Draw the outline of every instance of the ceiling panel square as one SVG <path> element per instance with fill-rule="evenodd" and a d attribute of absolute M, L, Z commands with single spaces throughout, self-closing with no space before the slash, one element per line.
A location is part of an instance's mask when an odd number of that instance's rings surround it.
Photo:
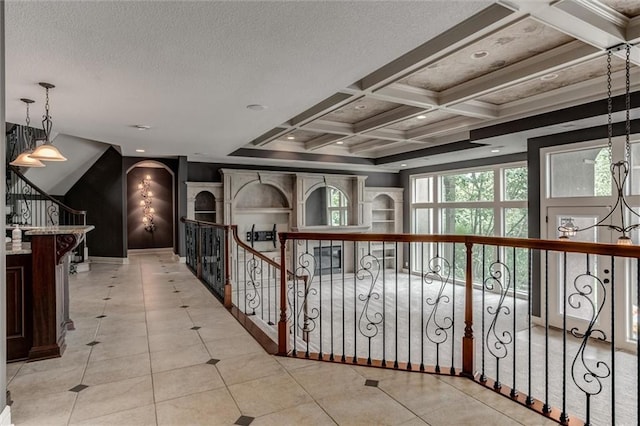
<path fill-rule="evenodd" d="M 541 23 L 529 18 L 502 29 L 454 53 L 399 81 L 412 86 L 434 91 L 441 91 L 486 74 L 509 65 L 534 56 L 548 50 L 570 42 L 573 38 Z M 482 56 L 482 52 L 486 52 L 486 56 Z"/>
<path fill-rule="evenodd" d="M 434 111 L 423 114 L 424 118 L 420 118 L 414 117 L 391 125 L 387 127 L 395 130 L 409 130 L 431 124 L 451 118 L 457 115 L 445 111 L 439 110 Z"/>
<path fill-rule="evenodd" d="M 607 60 L 605 55 L 599 58 L 569 67 L 557 72 L 516 85 L 478 98 L 478 100 L 497 105 L 502 105 L 514 101 L 526 98 L 553 90 L 568 86 L 605 75 L 607 71 Z M 612 71 L 615 72 L 624 69 L 625 65 L 624 61 L 613 55 L 612 60 Z M 603 91 L 607 87 L 603 84 Z"/>
<path fill-rule="evenodd" d="M 330 113 L 322 117 L 322 119 L 332 121 L 353 124 L 363 120 L 393 109 L 399 106 L 397 103 L 390 102 L 364 97 L 352 103 L 333 111 Z"/>
<path fill-rule="evenodd" d="M 284 135 L 279 137 L 278 140 L 287 141 L 306 142 L 310 140 L 319 136 L 323 135 L 322 133 L 318 133 L 305 130 L 296 129 Z M 289 138 L 293 137 L 293 139 Z"/>

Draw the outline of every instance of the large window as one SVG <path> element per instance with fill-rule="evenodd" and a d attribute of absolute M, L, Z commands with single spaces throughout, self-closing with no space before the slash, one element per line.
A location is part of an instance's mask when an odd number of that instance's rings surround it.
<path fill-rule="evenodd" d="M 333 187 L 329 187 L 328 196 L 328 202 L 329 224 L 332 226 L 346 226 L 348 223 L 348 203 L 346 195 L 340 190 Z"/>
<path fill-rule="evenodd" d="M 526 166 L 522 164 L 512 164 L 478 169 L 457 171 L 445 174 L 416 175 L 412 177 L 411 228 L 413 233 L 428 233 L 523 237 L 528 237 L 527 195 L 528 191 Z M 524 250 L 517 250 L 515 254 L 516 270 L 516 287 L 520 290 L 526 290 L 528 285 L 528 253 Z M 456 278 L 460 279 L 464 278 L 465 252 L 464 247 L 455 247 Z M 434 254 L 435 246 L 414 250 L 413 265 L 421 265 Z M 510 263 L 514 261 L 514 251 L 510 251 L 502 257 Z M 481 276 L 482 263 L 474 260 L 474 267 L 479 269 L 476 276 Z M 439 249 L 449 251 L 449 255 L 454 256 L 453 247 Z M 488 252 L 487 256 L 496 256 Z"/>

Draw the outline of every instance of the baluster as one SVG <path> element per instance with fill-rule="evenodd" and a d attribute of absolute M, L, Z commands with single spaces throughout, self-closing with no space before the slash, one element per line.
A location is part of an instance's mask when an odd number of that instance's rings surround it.
<path fill-rule="evenodd" d="M 398 262 L 398 244 L 396 241 L 395 246 L 396 251 L 395 264 L 395 298 L 394 296 L 395 304 L 395 326 L 394 330 L 395 342 L 395 356 L 393 368 L 397 369 L 399 368 L 398 359 L 398 331 L 399 333 L 398 324 L 398 271 L 399 267 Z"/>
<path fill-rule="evenodd" d="M 346 362 L 346 350 L 345 341 L 346 337 L 345 322 L 345 294 L 346 290 L 345 285 L 345 272 L 346 268 L 344 263 L 345 256 L 345 252 L 344 250 L 345 244 L 343 239 L 341 242 L 341 256 L 342 272 L 341 270 L 342 282 L 341 290 L 342 296 L 342 355 L 341 360 L 343 363 Z"/>
<path fill-rule="evenodd" d="M 334 335 L 333 312 L 333 240 L 330 240 L 330 355 L 329 360 L 332 361 L 334 360 Z"/>
<path fill-rule="evenodd" d="M 528 334 L 528 368 L 527 372 L 528 378 L 528 394 L 525 403 L 529 406 L 533 405 L 534 401 L 532 395 L 532 333 L 532 280 L 533 258 L 533 250 L 528 248 L 528 270 L 527 293 L 527 305 L 528 312 L 527 316 Z"/>
<path fill-rule="evenodd" d="M 462 374 L 468 377 L 473 378 L 475 371 L 475 352 L 473 330 L 473 286 L 472 259 L 473 243 L 465 242 L 466 254 L 466 266 L 465 289 L 465 325 L 463 341 L 463 361 Z M 483 266 L 484 264 L 484 245 L 483 247 Z M 483 297 L 484 295 L 484 284 L 483 286 Z M 482 314 L 484 318 L 484 310 Z M 482 338 L 484 340 L 484 333 Z"/>
<path fill-rule="evenodd" d="M 545 380 L 545 400 L 543 406 L 543 413 L 547 414 L 551 413 L 551 406 L 549 403 L 549 258 L 548 260 L 549 254 L 548 250 L 545 250 L 545 279 L 544 283 L 545 293 L 545 321 L 544 319 L 545 326 Z"/>
<path fill-rule="evenodd" d="M 382 316 L 383 320 L 382 329 L 382 361 L 381 363 L 382 367 L 386 367 L 386 254 L 385 243 L 386 242 L 382 241 L 382 303 Z"/>
<path fill-rule="evenodd" d="M 412 370 L 411 359 L 411 303 L 411 283 L 412 261 L 412 245 L 410 242 L 408 245 L 409 250 L 408 255 L 408 279 L 407 286 L 408 292 L 407 296 L 408 302 L 407 313 L 408 323 L 407 330 L 408 354 L 406 370 Z"/>
<path fill-rule="evenodd" d="M 323 267 L 322 258 L 323 254 L 322 245 L 323 241 L 319 239 L 318 243 L 319 251 L 318 273 L 319 283 L 319 304 L 318 302 L 319 310 L 319 351 L 318 358 L 321 359 L 323 358 L 323 327 L 322 314 L 323 310 L 322 301 L 322 287 Z"/>
<path fill-rule="evenodd" d="M 452 330 L 451 349 L 451 360 L 450 375 L 456 375 L 455 366 L 455 361 L 454 357 L 455 353 L 455 327 L 456 297 L 456 244 L 457 243 L 453 242 L 452 247 L 453 256 L 452 277 L 452 319 L 451 326 Z"/>
<path fill-rule="evenodd" d="M 516 376 L 517 368 L 516 368 L 517 350 L 516 346 L 517 340 L 517 334 L 516 336 L 517 328 L 517 319 L 516 304 L 517 306 L 516 293 L 517 283 L 516 279 L 517 275 L 516 264 L 516 249 L 514 246 L 512 249 L 513 289 L 513 334 L 514 338 L 513 341 L 513 381 L 512 388 L 510 392 L 510 398 L 516 398 L 518 394 L 516 384 Z"/>
<path fill-rule="evenodd" d="M 563 298 L 562 339 L 562 411 L 559 419 L 562 424 L 567 424 L 569 419 L 566 407 L 566 380 L 567 370 L 566 366 L 567 360 L 566 361 L 567 349 L 567 276 L 567 252 L 563 252 Z"/>
<path fill-rule="evenodd" d="M 610 256 L 611 268 L 611 280 L 610 293 L 611 307 L 610 311 L 611 319 L 611 346 L 611 402 L 610 404 L 611 408 L 611 423 L 616 425 L 616 418 L 615 379 L 616 376 L 615 371 L 616 340 L 615 338 L 616 334 L 615 329 L 615 314 L 616 310 L 615 301 L 615 256 Z M 602 296 L 606 298 L 606 293 Z M 636 357 L 640 356 L 637 352 Z M 604 282 L 606 285 L 606 278 Z M 637 377 L 636 380 L 640 380 Z"/>
<path fill-rule="evenodd" d="M 419 368 L 420 371 L 424 371 L 424 338 L 426 331 L 424 325 L 424 306 L 425 302 L 424 295 L 424 291 L 425 279 L 421 280 L 420 293 L 420 302 L 421 312 L 420 316 L 421 320 L 421 327 L 420 325 L 421 333 L 420 332 L 421 340 L 421 360 Z M 425 278 L 424 259 L 424 242 L 421 242 L 420 247 L 421 256 L 420 259 L 421 269 L 420 276 Z M 439 367 L 437 362 L 436 365 L 436 372 Z M 409 305 L 409 313 L 411 309 Z"/>
<path fill-rule="evenodd" d="M 486 302 L 485 293 L 485 288 L 484 283 L 486 279 L 486 270 L 485 266 L 486 262 L 486 246 L 484 243 L 482 246 L 482 255 L 481 259 L 482 271 L 482 278 L 481 301 L 481 336 L 482 334 L 481 343 L 482 348 L 481 351 L 481 371 L 480 380 L 482 383 L 486 383 L 487 379 L 485 367 L 485 346 L 486 342 L 485 325 L 485 306 Z M 467 264 L 469 261 L 469 256 L 467 252 Z M 468 272 L 468 265 L 467 267 L 467 274 Z"/>
<path fill-rule="evenodd" d="M 357 364 L 358 360 L 357 353 L 357 270 L 358 244 L 356 240 L 353 243 L 353 307 L 353 328 L 354 348 L 354 352 L 352 363 Z"/>

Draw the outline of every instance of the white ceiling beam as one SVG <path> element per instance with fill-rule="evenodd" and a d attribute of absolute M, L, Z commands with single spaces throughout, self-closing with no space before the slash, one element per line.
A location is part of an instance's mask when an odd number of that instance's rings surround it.
<path fill-rule="evenodd" d="M 301 130 L 305 130 L 322 133 L 328 133 L 340 135 L 353 135 L 353 127 L 351 124 L 331 121 L 325 120 L 315 120 L 300 127 Z"/>
<path fill-rule="evenodd" d="M 531 8 L 528 0 L 509 0 L 509 3 L 524 10 L 528 10 L 532 17 L 568 35 L 600 49 L 604 50 L 622 43 L 633 42 L 636 38 L 633 22 L 628 18 L 603 4 L 596 2 L 580 0 L 560 0 L 548 5 Z M 631 60 L 635 65 L 640 65 L 640 46 L 632 47 Z M 624 58 L 623 52 L 616 52 L 618 56 Z M 627 34 L 631 25 L 631 34 Z"/>
<path fill-rule="evenodd" d="M 432 91 L 399 83 L 394 83 L 379 89 L 370 94 L 369 96 L 376 99 L 393 102 L 425 109 L 431 109 L 436 107 L 439 105 L 437 93 Z"/>
<path fill-rule="evenodd" d="M 447 111 L 461 115 L 482 119 L 493 119 L 499 117 L 499 108 L 495 105 L 489 103 L 476 100 L 468 100 L 459 104 L 450 105 L 445 108 L 441 108 L 443 111 Z"/>
<path fill-rule="evenodd" d="M 482 120 L 465 117 L 455 117 L 446 120 L 419 127 L 406 132 L 407 139 L 417 140 L 418 139 L 422 141 L 424 137 L 431 137 L 443 133 L 453 131 L 458 131 Z"/>
<path fill-rule="evenodd" d="M 357 133 L 368 131 L 377 128 L 393 124 L 424 112 L 424 108 L 419 108 L 407 105 L 403 105 L 393 109 L 376 115 L 360 121 L 354 124 L 354 131 Z"/>
<path fill-rule="evenodd" d="M 567 67 L 593 58 L 602 54 L 601 50 L 578 41 L 574 41 L 551 50 L 510 65 L 453 87 L 442 92 L 440 98 L 441 105 L 448 105 L 472 99 L 479 96 L 509 87 L 514 85 Z"/>
<path fill-rule="evenodd" d="M 640 43 L 640 16 L 636 16 L 630 20 L 627 26 L 626 33 L 626 38 L 628 43 L 632 44 L 636 44 Z"/>
<path fill-rule="evenodd" d="M 512 120 L 521 117 L 533 115 L 569 107 L 598 100 L 603 98 L 603 93 L 606 93 L 606 75 L 601 77 L 585 81 L 564 87 L 523 99 L 511 102 L 500 107 L 500 118 Z M 625 79 L 625 71 L 622 70 L 612 74 L 613 97 L 624 93 Z M 640 89 L 640 69 L 632 67 L 630 76 L 631 80 L 631 90 L 632 92 Z"/>
<path fill-rule="evenodd" d="M 344 139 L 344 135 L 329 134 L 325 134 L 318 137 L 312 139 L 304 143 L 306 151 L 311 151 L 319 149 L 326 146 L 334 144 L 338 140 Z"/>
<path fill-rule="evenodd" d="M 349 152 L 352 154 L 358 154 L 372 150 L 388 144 L 392 142 L 386 140 L 372 139 L 356 144 L 349 147 Z"/>
<path fill-rule="evenodd" d="M 386 140 L 399 141 L 403 141 L 407 139 L 405 135 L 405 131 L 400 130 L 388 129 L 377 129 L 363 134 L 363 136 L 382 139 Z"/>

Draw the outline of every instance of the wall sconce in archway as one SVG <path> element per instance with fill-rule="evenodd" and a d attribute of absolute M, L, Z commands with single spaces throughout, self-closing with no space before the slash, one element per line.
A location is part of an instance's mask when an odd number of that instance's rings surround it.
<path fill-rule="evenodd" d="M 143 216 L 142 221 L 144 225 L 146 231 L 151 232 L 155 231 L 154 216 L 155 210 L 152 206 L 152 198 L 153 194 L 150 189 L 151 187 L 151 175 L 147 175 L 141 182 L 138 186 L 142 197 L 140 204 L 143 210 Z"/>

